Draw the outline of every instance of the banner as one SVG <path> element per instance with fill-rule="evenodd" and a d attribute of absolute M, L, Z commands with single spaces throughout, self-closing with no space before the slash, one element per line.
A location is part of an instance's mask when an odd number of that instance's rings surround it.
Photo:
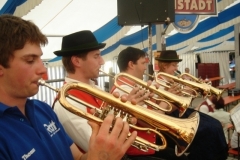
<path fill-rule="evenodd" d="M 175 0 L 175 21 L 176 22 L 172 23 L 174 27 L 178 32 L 183 33 L 188 33 L 195 29 L 198 23 L 199 19 L 199 15 L 217 15 L 217 5 L 216 0 Z"/>

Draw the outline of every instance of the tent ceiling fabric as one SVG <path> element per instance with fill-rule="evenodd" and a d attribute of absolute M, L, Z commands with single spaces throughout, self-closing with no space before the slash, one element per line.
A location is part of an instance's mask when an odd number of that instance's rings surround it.
<path fill-rule="evenodd" d="M 17 16 L 21 17 L 25 15 L 31 11 L 29 10 L 31 10 L 36 6 L 40 4 L 43 0 L 27 0 L 26 2 L 21 5 L 17 7 L 14 13 L 15 16 Z"/>
<path fill-rule="evenodd" d="M 63 0 L 59 1 L 51 0 L 29 0 L 19 7 L 25 8 L 25 11 L 22 10 L 14 12 L 20 16 L 28 12 L 23 18 L 28 20 L 32 20 L 40 28 L 42 32 L 48 36 L 49 44 L 42 48 L 44 53 L 43 58 L 47 59 L 55 57 L 53 51 L 61 49 L 61 36 L 82 30 L 92 30 L 99 41 L 107 43 L 107 45 L 102 52 L 105 60 L 112 60 L 123 49 L 129 45 L 147 50 L 148 44 L 148 28 L 141 29 L 143 28 L 141 26 L 137 26 L 140 31 L 126 36 L 127 32 L 131 31 L 133 27 L 129 26 L 121 27 L 117 25 L 117 0 Z M 187 34 L 178 33 L 166 38 L 167 45 L 167 49 L 176 49 L 179 54 L 189 52 L 195 46 L 199 51 L 205 47 L 211 47 L 206 50 L 212 50 L 210 49 L 218 50 L 217 46 L 233 43 L 232 41 L 226 41 L 234 36 L 231 26 L 239 22 L 240 11 L 236 9 L 233 10 L 234 6 L 229 5 L 237 3 L 235 6 L 240 7 L 238 3 L 240 0 L 217 0 L 219 15 L 216 17 L 208 17 L 205 15 L 200 16 L 201 21 L 195 29 L 195 30 Z M 156 48 L 156 33 L 155 26 L 153 26 L 153 33 L 152 42 L 154 51 Z M 173 26 L 171 24 L 165 34 L 169 34 L 173 30 Z M 228 13 L 224 10 L 227 6 L 230 6 Z M 35 6 L 29 13 L 27 8 L 33 8 Z M 29 7 L 22 7 L 25 5 Z"/>
<path fill-rule="evenodd" d="M 27 1 L 25 0 L 3 0 L 1 1 L 0 2 L 0 15 L 3 14 L 13 14 L 16 9 L 17 6 L 21 5 L 25 2 Z"/>

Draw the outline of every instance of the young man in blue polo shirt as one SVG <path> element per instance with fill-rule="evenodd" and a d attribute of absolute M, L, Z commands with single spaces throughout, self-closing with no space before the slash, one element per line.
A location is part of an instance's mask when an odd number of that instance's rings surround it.
<path fill-rule="evenodd" d="M 113 120 L 113 115 L 109 115 L 102 124 L 101 127 L 93 122 L 89 122 L 93 131 L 89 143 L 89 149 L 87 154 L 82 154 L 77 147 L 65 132 L 56 115 L 48 105 L 40 101 L 27 99 L 38 92 L 39 85 L 38 82 L 46 71 L 41 59 L 42 52 L 40 46 L 47 44 L 47 38 L 41 32 L 36 25 L 31 22 L 22 19 L 11 15 L 1 15 L 0 20 L 0 94 L 0 159 L 15 160 L 19 159 L 24 160 L 56 160 L 87 159 L 91 160 L 100 159 L 121 159 L 125 152 L 133 142 L 136 136 L 136 131 L 126 140 L 127 135 L 129 131 L 129 127 L 127 123 L 123 122 L 121 118 L 117 118 L 111 133 L 108 133 Z"/>

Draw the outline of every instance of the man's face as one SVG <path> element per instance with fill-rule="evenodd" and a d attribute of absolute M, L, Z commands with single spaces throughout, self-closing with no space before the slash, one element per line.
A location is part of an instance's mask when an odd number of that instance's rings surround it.
<path fill-rule="evenodd" d="M 145 57 L 141 57 L 137 60 L 136 64 L 133 64 L 133 68 L 134 70 L 133 72 L 134 76 L 140 79 L 143 79 L 143 75 L 146 69 L 147 69 L 147 65 Z"/>
<path fill-rule="evenodd" d="M 98 78 L 99 74 L 99 70 L 104 63 L 104 61 L 102 57 L 101 58 L 100 50 L 96 50 L 92 51 L 88 52 L 88 53 L 85 60 L 81 61 L 83 62 L 82 73 L 86 78 L 90 79 L 94 78 Z"/>
<path fill-rule="evenodd" d="M 4 68 L 0 65 L 1 71 L 0 75 L 2 86 L 8 95 L 9 96 L 13 98 L 25 98 L 30 97 L 34 95 L 38 92 L 38 81 L 46 71 L 46 69 L 41 59 L 42 53 L 40 46 L 36 44 L 26 43 L 23 49 L 17 50 L 14 53 L 14 57 L 9 60 L 9 63 L 10 67 L 8 68 Z"/>
<path fill-rule="evenodd" d="M 171 62 L 169 65 L 165 66 L 165 72 L 169 74 L 173 75 L 176 73 L 174 72 L 178 70 L 178 62 Z"/>

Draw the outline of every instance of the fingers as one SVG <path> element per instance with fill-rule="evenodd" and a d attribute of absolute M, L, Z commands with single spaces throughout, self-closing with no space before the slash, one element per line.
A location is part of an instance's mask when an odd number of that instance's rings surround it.
<path fill-rule="evenodd" d="M 129 95 L 125 94 L 121 96 L 121 100 L 122 102 L 126 102 L 128 100 L 128 96 Z"/>
<path fill-rule="evenodd" d="M 101 135 L 105 135 L 109 134 L 110 129 L 112 126 L 112 122 L 114 118 L 114 115 L 110 114 L 104 119 L 104 120 L 99 130 L 99 134 Z"/>
<path fill-rule="evenodd" d="M 131 117 L 130 119 L 129 117 L 129 123 L 131 124 L 135 124 L 133 125 L 137 124 L 137 118 L 133 117 Z"/>
<path fill-rule="evenodd" d="M 177 95 L 181 94 L 181 86 L 179 84 L 173 83 L 175 84 L 171 85 L 172 86 L 168 89 L 167 90 L 167 91 Z"/>
<path fill-rule="evenodd" d="M 119 135 L 118 139 L 120 143 L 119 144 L 123 149 L 125 153 L 126 151 L 131 145 L 134 141 L 136 139 L 137 133 L 135 130 L 131 135 L 129 133 L 129 126 L 127 122 L 123 122 L 121 118 L 117 118 L 116 122 L 115 123 L 114 127 L 111 134 L 113 134 L 113 138 L 117 138 L 118 137 L 114 137 L 119 133 L 121 127 L 121 131 Z M 129 135 L 131 136 L 129 137 L 128 137 Z"/>
<path fill-rule="evenodd" d="M 88 122 L 89 124 L 92 128 L 92 135 L 90 139 L 90 143 L 88 153 L 88 158 L 91 159 L 99 159 L 99 156 L 103 157 L 106 159 L 121 159 L 127 150 L 136 138 L 136 133 L 134 132 L 128 139 L 129 126 L 127 122 L 123 122 L 122 118 L 118 118 L 115 120 L 115 124 L 112 128 L 112 124 L 114 119 L 114 115 L 108 115 L 104 120 L 102 124 L 101 123 L 101 127 L 93 122 Z M 111 127 L 112 129 L 111 132 L 110 131 Z"/>
<path fill-rule="evenodd" d="M 128 136 L 128 138 L 123 145 L 122 145 L 125 151 L 132 145 L 135 140 L 137 136 L 137 132 L 135 131 L 133 131 L 130 136 L 129 138 Z"/>
<path fill-rule="evenodd" d="M 161 85 L 155 82 L 154 82 L 151 84 L 157 88 L 155 89 L 159 89 L 160 86 Z"/>
<path fill-rule="evenodd" d="M 119 138 L 120 143 L 121 142 L 124 142 L 125 141 L 127 136 L 129 132 L 129 126 L 127 122 L 123 122 L 122 118 L 116 118 L 116 120 L 114 126 L 112 130 L 111 135 L 115 139 Z"/>
<path fill-rule="evenodd" d="M 118 92 L 114 92 L 112 93 L 115 98 L 119 98 L 120 97 L 120 93 Z"/>
<path fill-rule="evenodd" d="M 145 90 L 146 89 L 142 89 L 139 87 L 134 87 L 128 96 L 128 101 L 131 101 L 132 104 L 137 104 L 141 105 L 144 104 L 144 100 L 149 99 L 149 97 L 151 97 L 155 94 L 149 94 L 151 93 Z M 151 82 L 152 81 L 149 81 L 149 86 Z"/>
<path fill-rule="evenodd" d="M 119 118 L 116 118 L 114 125 L 114 126 L 111 132 L 111 136 L 113 136 L 113 138 L 118 138 L 121 133 L 122 129 L 124 125 L 123 126 L 123 122 L 122 118 L 118 117 Z"/>
<path fill-rule="evenodd" d="M 147 82 L 147 86 L 148 86 L 152 85 L 153 81 L 149 80 Z"/>
<path fill-rule="evenodd" d="M 97 113 L 96 112 L 96 109 L 90 109 L 90 113 L 93 114 Z"/>
<path fill-rule="evenodd" d="M 130 101 L 135 98 L 139 97 L 140 93 L 139 92 L 140 88 L 138 87 L 133 87 L 133 88 L 129 94 L 128 97 L 128 101 Z"/>

